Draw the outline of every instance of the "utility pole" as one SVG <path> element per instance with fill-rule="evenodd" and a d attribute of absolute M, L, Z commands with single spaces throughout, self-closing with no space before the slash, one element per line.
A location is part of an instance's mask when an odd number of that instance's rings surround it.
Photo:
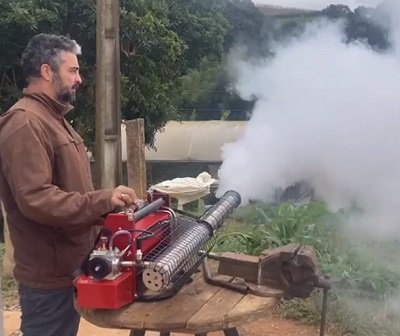
<path fill-rule="evenodd" d="M 119 0 L 97 0 L 96 18 L 96 112 L 95 174 L 95 180 L 96 188 L 108 188 L 112 189 L 121 184 L 122 174 L 121 143 L 120 77 L 120 53 L 119 30 L 119 19 L 120 15 Z"/>

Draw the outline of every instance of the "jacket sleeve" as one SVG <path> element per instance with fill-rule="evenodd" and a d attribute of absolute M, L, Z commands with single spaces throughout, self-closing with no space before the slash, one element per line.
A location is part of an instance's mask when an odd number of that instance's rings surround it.
<path fill-rule="evenodd" d="M 8 139 L 1 145 L 1 166 L 17 204 L 24 216 L 40 224 L 63 228 L 84 224 L 93 225 L 98 218 L 106 213 L 113 211 L 111 200 L 112 190 L 99 190 L 81 194 L 77 192 L 65 192 L 52 183 L 52 167 L 47 148 L 43 137 L 38 129 L 32 126 L 32 122 L 28 120 L 23 120 L 15 131 L 9 134 Z"/>

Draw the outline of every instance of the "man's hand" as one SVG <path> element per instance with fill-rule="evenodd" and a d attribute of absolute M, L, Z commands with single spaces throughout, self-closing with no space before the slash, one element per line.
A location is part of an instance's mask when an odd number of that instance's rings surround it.
<path fill-rule="evenodd" d="M 129 207 L 136 204 L 140 201 L 137 196 L 135 190 L 132 189 L 121 185 L 114 189 L 112 196 L 111 201 L 114 207 Z"/>

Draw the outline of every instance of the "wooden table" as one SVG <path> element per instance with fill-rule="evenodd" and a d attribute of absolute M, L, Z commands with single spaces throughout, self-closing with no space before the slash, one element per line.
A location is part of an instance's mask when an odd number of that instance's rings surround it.
<path fill-rule="evenodd" d="M 234 291 L 207 284 L 204 280 L 201 271 L 193 276 L 194 281 L 184 286 L 177 295 L 167 300 L 156 302 L 137 302 L 117 310 L 79 309 L 81 316 L 91 323 L 99 327 L 118 329 L 130 329 L 130 336 L 143 336 L 147 330 L 160 332 L 160 336 L 169 336 L 171 332 L 190 334 L 205 336 L 208 332 L 223 331 L 226 336 L 239 336 L 236 327 L 265 317 L 270 314 L 278 302 L 277 298 L 255 296 L 250 294 L 245 295 Z"/>

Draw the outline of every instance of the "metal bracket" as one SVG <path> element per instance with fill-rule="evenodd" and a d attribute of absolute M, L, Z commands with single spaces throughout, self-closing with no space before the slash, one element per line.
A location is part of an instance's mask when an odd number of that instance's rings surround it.
<path fill-rule="evenodd" d="M 259 256 L 252 256 L 230 252 L 220 253 L 208 253 L 207 257 L 214 260 L 219 261 L 219 266 L 216 274 L 212 274 L 209 267 L 207 258 L 204 261 L 202 265 L 204 278 L 207 283 L 239 292 L 243 294 L 252 294 L 257 296 L 282 298 L 291 299 L 296 297 L 304 299 L 310 297 L 314 290 L 317 288 L 323 289 L 323 300 L 321 316 L 320 336 L 324 336 L 325 330 L 328 301 L 328 293 L 331 288 L 330 278 L 327 276 L 319 276 L 317 272 L 316 257 L 313 248 L 308 246 L 301 246 L 297 244 L 289 244 L 278 248 L 266 250 Z"/>

